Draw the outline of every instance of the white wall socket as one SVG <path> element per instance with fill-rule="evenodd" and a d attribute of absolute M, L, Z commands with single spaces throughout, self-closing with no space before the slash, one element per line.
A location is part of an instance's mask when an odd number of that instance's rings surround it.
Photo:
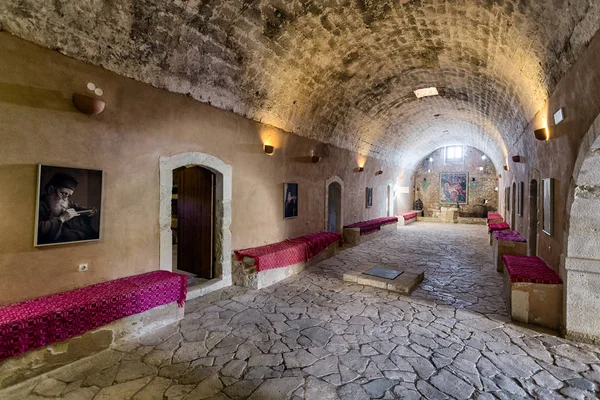
<path fill-rule="evenodd" d="M 81 263 L 83 264 L 79 264 L 78 270 L 79 272 L 83 272 L 88 271 L 88 264 L 86 263 Z"/>

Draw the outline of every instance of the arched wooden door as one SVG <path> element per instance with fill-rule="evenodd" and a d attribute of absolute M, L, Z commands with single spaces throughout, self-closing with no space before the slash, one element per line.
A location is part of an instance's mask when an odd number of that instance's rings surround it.
<path fill-rule="evenodd" d="M 177 217 L 178 221 L 177 232 L 177 269 L 195 274 L 203 278 L 213 279 L 214 241 L 214 210 L 215 174 L 202 167 L 194 166 L 180 169 L 177 173 Z"/>

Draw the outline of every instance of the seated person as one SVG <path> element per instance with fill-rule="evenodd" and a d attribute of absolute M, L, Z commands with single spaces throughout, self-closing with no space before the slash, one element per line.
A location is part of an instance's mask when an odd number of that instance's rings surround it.
<path fill-rule="evenodd" d="M 91 216 L 98 212 L 95 208 L 89 209 L 70 200 L 79 182 L 73 176 L 63 173 L 56 173 L 44 187 L 44 193 L 40 195 L 39 206 L 38 233 L 37 245 L 97 239 L 100 235 L 91 225 Z"/>

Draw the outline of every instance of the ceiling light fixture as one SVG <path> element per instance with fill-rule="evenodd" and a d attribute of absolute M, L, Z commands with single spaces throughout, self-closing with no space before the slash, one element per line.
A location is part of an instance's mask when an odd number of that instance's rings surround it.
<path fill-rule="evenodd" d="M 421 98 L 426 97 L 439 95 L 438 91 L 436 87 L 431 87 L 427 88 L 424 88 L 415 90 L 414 92 L 417 98 Z"/>

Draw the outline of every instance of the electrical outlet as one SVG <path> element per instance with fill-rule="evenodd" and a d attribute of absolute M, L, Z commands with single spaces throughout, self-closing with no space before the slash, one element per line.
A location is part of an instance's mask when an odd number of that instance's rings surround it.
<path fill-rule="evenodd" d="M 83 264 L 79 264 L 78 271 L 80 272 L 84 272 L 88 271 L 88 264 L 86 263 L 81 263 Z"/>

